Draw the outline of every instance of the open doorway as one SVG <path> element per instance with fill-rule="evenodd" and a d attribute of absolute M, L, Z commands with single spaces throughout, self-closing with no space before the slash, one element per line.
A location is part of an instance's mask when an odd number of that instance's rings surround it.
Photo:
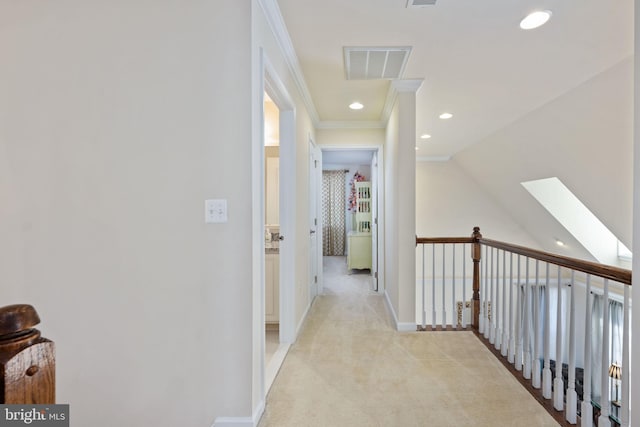
<path fill-rule="evenodd" d="M 280 177 L 279 126 L 280 110 L 266 91 L 264 97 L 264 145 L 265 175 L 264 179 L 265 185 L 264 209 L 265 213 L 265 303 L 265 365 L 269 365 L 280 346 L 280 257 L 279 249 L 280 237 Z"/>
<path fill-rule="evenodd" d="M 294 263 L 295 221 L 294 210 L 296 199 L 292 183 L 295 172 L 295 113 L 292 102 L 286 90 L 265 57 L 264 86 L 262 112 L 262 181 L 261 198 L 263 205 L 262 229 L 264 252 L 263 266 L 264 272 L 261 294 L 262 307 L 261 336 L 263 384 L 266 395 L 282 363 L 290 345 L 295 340 L 295 289 L 294 285 L 295 267 Z"/>
<path fill-rule="evenodd" d="M 356 284 L 363 291 L 379 292 L 378 249 L 378 181 L 378 149 L 322 149 L 322 222 L 323 294 L 341 293 L 340 287 L 347 283 Z"/>

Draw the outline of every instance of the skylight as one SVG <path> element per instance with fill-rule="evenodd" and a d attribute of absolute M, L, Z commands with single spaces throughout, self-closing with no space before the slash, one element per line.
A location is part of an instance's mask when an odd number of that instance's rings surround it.
<path fill-rule="evenodd" d="M 620 265 L 620 258 L 631 258 L 631 252 L 557 177 L 529 181 L 521 183 L 528 192 L 557 220 L 601 263 L 611 265 Z"/>

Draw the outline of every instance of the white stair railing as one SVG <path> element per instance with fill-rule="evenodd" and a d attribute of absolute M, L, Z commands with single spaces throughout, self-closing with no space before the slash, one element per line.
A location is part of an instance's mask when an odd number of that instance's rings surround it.
<path fill-rule="evenodd" d="M 617 425 L 628 427 L 631 401 L 629 382 L 630 362 L 630 295 L 631 271 L 570 258 L 483 238 L 475 228 L 473 238 L 417 238 L 417 244 L 421 245 L 422 271 L 419 289 L 418 329 L 463 330 L 472 327 L 481 339 L 518 372 L 522 381 L 537 389 L 548 406 L 564 412 L 564 417 L 569 424 L 592 425 L 596 413 L 598 427 Z M 431 324 L 427 326 L 427 317 L 431 312 Z M 468 295 L 475 299 L 467 301 Z"/>

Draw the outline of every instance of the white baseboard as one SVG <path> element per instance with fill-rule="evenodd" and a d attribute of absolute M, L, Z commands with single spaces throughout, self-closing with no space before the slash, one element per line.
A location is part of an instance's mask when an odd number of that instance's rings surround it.
<path fill-rule="evenodd" d="M 298 336 L 307 317 L 311 307 L 313 303 L 313 300 L 306 308 L 306 309 L 300 321 L 297 326 L 295 336 L 296 340 Z"/>
<path fill-rule="evenodd" d="M 265 407 L 264 401 L 261 401 L 257 408 L 255 409 L 252 417 L 220 417 L 216 418 L 212 426 L 213 427 L 255 427 L 257 426 L 264 411 Z"/>
<path fill-rule="evenodd" d="M 253 419 L 250 417 L 217 417 L 212 426 L 213 427 L 255 427 L 256 424 L 253 423 Z"/>
<path fill-rule="evenodd" d="M 409 322 L 399 322 L 396 314 L 388 294 L 385 289 L 384 295 L 387 307 L 390 311 L 394 327 L 397 331 L 402 332 L 415 332 L 417 329 L 417 325 L 414 321 L 413 323 Z"/>

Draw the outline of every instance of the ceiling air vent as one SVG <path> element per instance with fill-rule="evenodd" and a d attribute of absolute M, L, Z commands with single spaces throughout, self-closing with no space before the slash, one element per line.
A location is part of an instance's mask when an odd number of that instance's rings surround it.
<path fill-rule="evenodd" d="M 402 77 L 409 55 L 411 51 L 411 47 L 344 47 L 344 56 L 346 76 L 347 80 L 389 79 L 397 79 Z"/>
<path fill-rule="evenodd" d="M 408 0 L 407 3 L 407 8 L 416 7 L 422 7 L 431 5 L 435 5 L 436 1 L 437 0 Z"/>

